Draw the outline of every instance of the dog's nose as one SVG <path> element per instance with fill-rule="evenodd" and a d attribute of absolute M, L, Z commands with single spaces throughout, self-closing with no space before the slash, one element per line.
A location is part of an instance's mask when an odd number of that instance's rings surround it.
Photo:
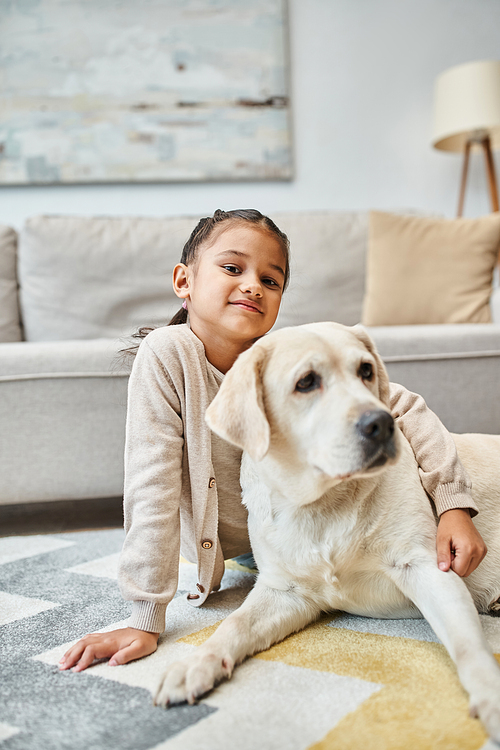
<path fill-rule="evenodd" d="M 390 413 L 384 410 L 368 410 L 363 413 L 356 424 L 356 428 L 363 438 L 379 443 L 383 443 L 390 439 L 394 433 L 394 420 Z"/>

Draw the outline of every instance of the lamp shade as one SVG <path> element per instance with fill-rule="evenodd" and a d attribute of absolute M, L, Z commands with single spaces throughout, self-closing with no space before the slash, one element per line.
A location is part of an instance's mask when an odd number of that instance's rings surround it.
<path fill-rule="evenodd" d="M 492 148 L 500 147 L 500 61 L 478 61 L 455 66 L 445 71 L 436 78 L 434 104 L 434 120 L 432 144 L 437 149 L 459 152 L 464 150 L 467 141 L 471 138 L 489 135 Z"/>

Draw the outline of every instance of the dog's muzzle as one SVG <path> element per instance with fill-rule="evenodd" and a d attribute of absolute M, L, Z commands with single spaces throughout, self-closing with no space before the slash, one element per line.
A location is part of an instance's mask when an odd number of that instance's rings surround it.
<path fill-rule="evenodd" d="M 380 467 L 386 463 L 388 459 L 395 458 L 396 454 L 396 447 L 394 438 L 395 424 L 392 415 L 387 411 L 380 409 L 364 411 L 355 426 L 357 431 L 361 438 L 366 470 L 369 469 Z"/>

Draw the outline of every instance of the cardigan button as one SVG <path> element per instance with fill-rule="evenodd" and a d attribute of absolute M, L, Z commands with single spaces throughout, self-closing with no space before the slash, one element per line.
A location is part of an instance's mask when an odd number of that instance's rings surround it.
<path fill-rule="evenodd" d="M 190 593 L 187 595 L 187 599 L 190 600 L 195 600 L 200 598 L 199 594 L 192 594 Z"/>
<path fill-rule="evenodd" d="M 210 489 L 214 488 L 216 484 L 216 481 L 214 477 L 210 478 L 209 483 L 208 485 Z"/>
<path fill-rule="evenodd" d="M 201 544 L 201 546 L 205 549 L 211 549 L 213 545 L 212 541 L 208 540 L 203 540 Z"/>
<path fill-rule="evenodd" d="M 201 593 L 204 593 L 204 587 L 199 583 L 197 583 L 196 586 L 197 590 Z"/>

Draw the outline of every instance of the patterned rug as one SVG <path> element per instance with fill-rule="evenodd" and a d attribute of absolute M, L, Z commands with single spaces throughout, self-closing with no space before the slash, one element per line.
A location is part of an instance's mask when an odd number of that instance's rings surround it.
<path fill-rule="evenodd" d="M 221 591 L 199 609 L 191 608 L 184 595 L 197 583 L 195 567 L 182 562 L 178 593 L 167 611 L 168 628 L 155 655 L 117 668 L 100 663 L 79 674 L 58 671 L 57 662 L 71 643 L 88 632 L 124 626 L 130 605 L 122 601 L 116 583 L 117 558 L 124 537 L 121 530 L 0 538 L 0 750 L 328 750 L 450 750 L 489 747 L 480 723 L 468 717 L 467 698 L 458 681 L 455 668 L 426 622 L 417 620 L 377 620 L 344 615 L 330 616 L 240 665 L 231 680 L 219 686 L 195 706 L 183 705 L 166 710 L 152 706 L 151 694 L 165 666 L 200 644 L 223 618 L 241 603 L 254 581 L 250 572 L 235 563 L 228 564 Z M 500 618 L 482 616 L 483 627 L 494 652 L 500 652 Z"/>

